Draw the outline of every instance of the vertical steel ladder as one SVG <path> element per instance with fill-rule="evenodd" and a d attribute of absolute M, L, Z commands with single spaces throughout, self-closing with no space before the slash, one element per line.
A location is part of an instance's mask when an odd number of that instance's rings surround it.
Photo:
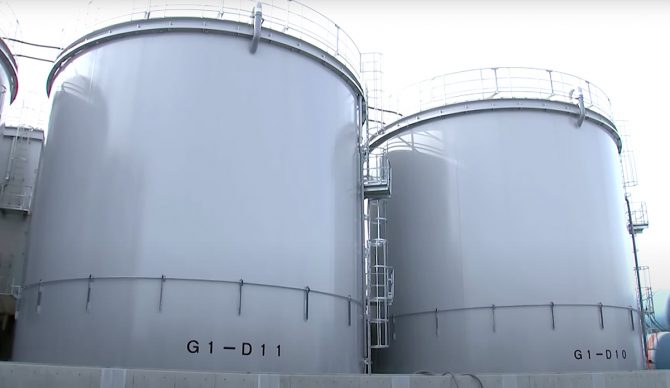
<path fill-rule="evenodd" d="M 365 163 L 363 180 L 366 203 L 366 233 L 367 237 L 366 250 L 366 290 L 369 345 L 371 349 L 386 348 L 390 345 L 389 338 L 389 306 L 393 303 L 394 291 L 394 277 L 393 268 L 387 263 L 386 216 L 387 199 L 391 194 L 391 173 L 389 161 L 385 152 L 379 151 L 368 155 Z"/>

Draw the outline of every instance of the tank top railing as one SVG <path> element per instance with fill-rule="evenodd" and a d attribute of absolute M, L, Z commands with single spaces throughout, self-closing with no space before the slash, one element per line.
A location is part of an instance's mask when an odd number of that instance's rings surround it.
<path fill-rule="evenodd" d="M 462 71 L 438 76 L 418 83 L 403 89 L 390 99 L 387 108 L 406 116 L 431 109 L 454 104 L 475 101 L 516 98 L 523 99 L 538 99 L 563 102 L 575 104 L 579 95 L 583 95 L 585 108 L 602 115 L 613 122 L 613 118 L 610 100 L 602 90 L 591 82 L 569 74 L 551 70 L 520 67 L 498 67 Z"/>
<path fill-rule="evenodd" d="M 75 42 L 69 46 L 79 44 L 87 38 L 81 36 L 92 31 L 102 29 L 111 25 L 124 22 L 169 17 L 189 17 L 213 19 L 251 24 L 253 20 L 252 11 L 258 2 L 251 0 L 200 0 L 196 3 L 188 3 L 184 1 L 162 0 L 157 5 L 148 0 L 144 6 L 129 8 L 113 2 L 92 3 L 81 17 L 76 30 L 67 32 L 66 43 Z M 330 19 L 312 8 L 295 0 L 271 0 L 266 2 L 261 2 L 263 23 L 262 27 L 284 33 L 316 46 L 339 60 L 360 80 L 361 62 L 361 52 L 349 35 Z M 113 17 L 108 15 L 119 15 Z"/>

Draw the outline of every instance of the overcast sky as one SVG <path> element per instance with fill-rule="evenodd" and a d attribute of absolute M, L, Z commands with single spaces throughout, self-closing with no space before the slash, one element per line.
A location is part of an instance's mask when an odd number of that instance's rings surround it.
<path fill-rule="evenodd" d="M 670 35 L 670 2 L 645 0 L 631 1 L 602 0 L 519 1 L 447 0 L 443 1 L 303 0 L 336 22 L 352 36 L 362 51 L 378 51 L 384 54 L 384 87 L 389 93 L 412 83 L 444 73 L 473 68 L 499 66 L 521 66 L 547 68 L 571 73 L 586 79 L 601 87 L 611 98 L 616 119 L 625 119 L 633 136 L 640 185 L 634 193 L 633 201 L 646 201 L 649 210 L 650 228 L 639 236 L 639 253 L 642 264 L 651 266 L 653 284 L 656 289 L 670 289 L 670 188 L 667 170 L 670 166 L 670 139 L 667 116 L 670 88 L 670 53 L 667 42 Z M 22 38 L 47 44 L 64 45 L 64 37 L 106 1 L 70 0 L 8 0 L 20 23 Z M 41 105 L 34 102 L 44 99 L 44 85 L 50 64 L 18 58 L 20 69 L 20 97 L 30 99 L 29 106 Z M 54 51 L 15 46 L 16 53 L 54 58 Z M 128 0 L 137 6 L 147 0 Z"/>

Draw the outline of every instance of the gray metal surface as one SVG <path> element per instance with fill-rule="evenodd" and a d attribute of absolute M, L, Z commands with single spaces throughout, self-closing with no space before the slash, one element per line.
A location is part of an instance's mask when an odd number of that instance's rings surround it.
<path fill-rule="evenodd" d="M 20 129 L 1 126 L 0 131 L 0 317 L 4 314 L 13 315 L 15 308 L 15 299 L 12 293 L 17 291 L 16 287 L 22 283 L 28 229 L 30 218 L 28 213 L 37 175 L 44 139 L 43 131 L 35 129 Z"/>
<path fill-rule="evenodd" d="M 666 334 L 660 337 L 657 343 L 655 351 L 654 360 L 654 367 L 657 369 L 670 370 L 670 336 L 667 332 Z"/>
<path fill-rule="evenodd" d="M 670 371 L 649 371 L 586 373 L 515 374 L 484 374 L 470 375 L 448 374 L 441 376 L 409 375 L 306 375 L 192 372 L 169 370 L 154 370 L 80 367 L 14 363 L 0 363 L 0 386 L 16 388 L 196 388 L 435 388 L 537 388 L 620 388 L 641 387 L 670 388 Z"/>
<path fill-rule="evenodd" d="M 200 370 L 327 373 L 360 372 L 362 365 L 362 229 L 357 104 L 360 89 L 349 74 L 329 65 L 338 61 L 304 42 L 303 50 L 290 47 L 297 39 L 265 30 L 256 53 L 249 53 L 249 25 L 212 20 L 176 18 L 157 19 L 111 27 L 91 45 L 72 47 L 57 64 L 51 79 L 52 108 L 48 141 L 36 196 L 25 287 L 21 303 L 14 354 L 16 360 L 116 367 L 196 369 Z"/>
<path fill-rule="evenodd" d="M 472 102 L 412 116 L 400 121 L 386 145 L 393 170 L 393 194 L 387 206 L 389 263 L 395 271 L 395 299 L 392 307 L 391 348 L 377 352 L 373 370 L 403 374 L 420 370 L 465 372 L 518 373 L 522 372 L 628 370 L 642 367 L 640 324 L 633 287 L 632 258 L 623 209 L 624 201 L 618 155 L 618 140 L 610 121 L 588 111 L 582 126 L 577 128 L 578 107 L 561 102 L 514 99 Z"/>
<path fill-rule="evenodd" d="M 660 290 L 653 293 L 653 307 L 654 313 L 651 320 L 653 320 L 647 324 L 651 327 L 666 331 L 670 331 L 670 290 Z"/>

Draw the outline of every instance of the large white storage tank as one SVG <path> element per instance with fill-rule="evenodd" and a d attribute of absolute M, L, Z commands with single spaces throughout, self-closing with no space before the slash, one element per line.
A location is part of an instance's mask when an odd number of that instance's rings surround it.
<path fill-rule="evenodd" d="M 632 256 L 627 229 L 619 158 L 620 140 L 609 111 L 609 99 L 594 85 L 568 74 L 538 69 L 500 68 L 462 72 L 434 78 L 406 91 L 400 98 L 415 104 L 402 110 L 408 114 L 373 140 L 372 147 L 387 147 L 393 174 L 393 193 L 387 205 L 389 260 L 395 271 L 395 299 L 391 311 L 391 345 L 376 354 L 375 370 L 396 373 L 426 370 L 437 372 L 513 372 L 628 370 L 643 367 L 640 323 L 633 285 Z"/>
<path fill-rule="evenodd" d="M 10 182 L 9 170 L 6 168 L 10 158 L 11 144 L 11 139 L 5 136 L 5 110 L 15 100 L 18 90 L 17 64 L 11 51 L 4 40 L 0 39 L 0 187 L 0 324 L 0 360 L 6 359 L 11 352 L 11 339 L 12 331 L 9 322 L 15 310 L 15 299 L 12 293 L 15 277 L 16 257 L 23 252 L 22 247 L 17 247 L 16 238 L 27 226 L 23 216 L 15 213 L 13 209 L 5 207 L 3 199 L 7 186 Z"/>
<path fill-rule="evenodd" d="M 359 137 L 363 96 L 357 74 L 359 53 L 352 41 L 329 20 L 296 1 L 267 3 L 252 13 L 253 2 L 242 2 L 244 9 L 197 9 L 198 17 L 172 17 L 169 9 L 141 12 L 140 19 L 106 27 L 77 40 L 60 55 L 47 82 L 52 101 L 49 134 L 36 197 L 29 255 L 14 351 L 16 361 L 126 367 L 314 373 L 361 372 L 363 347 L 362 298 L 362 236 Z"/>
<path fill-rule="evenodd" d="M 5 110 L 15 99 L 18 92 L 18 76 L 17 72 L 18 68 L 14 57 L 4 40 L 0 39 L 0 122 L 4 122 L 2 117 Z"/>

